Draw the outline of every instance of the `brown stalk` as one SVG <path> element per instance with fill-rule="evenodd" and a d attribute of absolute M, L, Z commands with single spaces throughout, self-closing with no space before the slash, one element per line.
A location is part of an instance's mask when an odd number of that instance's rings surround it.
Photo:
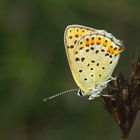
<path fill-rule="evenodd" d="M 106 109 L 109 113 L 115 120 L 119 126 L 121 130 L 122 137 L 123 139 L 127 138 L 129 133 L 131 129 L 137 114 L 140 108 L 140 55 L 131 74 L 128 81 L 125 77 L 121 74 L 120 73 L 116 80 L 112 81 L 111 82 L 108 87 L 107 94 L 112 95 L 111 99 L 110 97 L 103 96 L 103 99 L 105 103 L 105 107 Z"/>

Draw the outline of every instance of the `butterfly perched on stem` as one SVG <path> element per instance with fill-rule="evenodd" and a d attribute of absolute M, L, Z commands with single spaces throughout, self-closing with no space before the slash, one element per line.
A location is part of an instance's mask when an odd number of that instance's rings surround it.
<path fill-rule="evenodd" d="M 106 88 L 107 87 L 107 83 L 114 79 L 116 79 L 111 76 L 118 62 L 120 55 L 120 54 L 123 50 L 122 46 L 122 42 L 114 37 L 113 35 L 109 33 L 104 30 L 97 30 L 92 28 L 79 25 L 71 25 L 66 28 L 64 35 L 64 40 L 65 48 L 70 68 L 75 81 L 79 88 L 78 95 L 82 96 L 89 95 L 89 100 L 93 99 L 96 97 L 100 96 L 102 90 Z"/>
<path fill-rule="evenodd" d="M 64 92 L 59 93 L 44 100 L 51 99 L 62 94 L 71 92 L 76 91 L 77 95 L 81 96 L 90 95 L 89 100 L 91 100 L 101 95 L 102 90 L 106 88 L 108 83 L 112 80 L 116 80 L 112 76 L 113 71 L 117 64 L 120 56 L 120 54 L 123 50 L 122 46 L 122 42 L 114 37 L 113 35 L 109 33 L 104 30 L 98 30 L 88 27 L 80 25 L 70 25 L 65 29 L 64 36 L 64 43 L 67 57 L 71 71 L 75 81 L 79 88 L 79 89 L 68 90 Z"/>

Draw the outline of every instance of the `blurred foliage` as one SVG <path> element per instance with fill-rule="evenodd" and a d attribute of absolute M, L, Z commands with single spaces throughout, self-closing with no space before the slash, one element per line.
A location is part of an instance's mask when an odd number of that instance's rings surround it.
<path fill-rule="evenodd" d="M 121 58 L 115 72 L 116 76 L 120 71 L 127 75 L 129 74 L 132 63 L 139 50 L 140 42 L 139 36 L 140 26 L 140 0 L 94 0 L 90 1 L 84 0 L 45 0 L 35 1 L 31 0 L 19 1 L 1 0 L 0 5 L 0 74 L 0 140 L 43 140 L 47 139 L 52 140 L 69 140 L 73 139 L 90 140 L 108 140 L 119 139 L 119 129 L 112 119 L 103 108 L 103 104 L 96 100 L 89 102 L 86 97 L 84 98 L 79 98 L 73 94 L 59 97 L 47 103 L 43 103 L 43 98 L 57 93 L 64 90 L 76 87 L 76 86 L 70 72 L 65 53 L 63 41 L 63 33 L 66 26 L 72 24 L 79 24 L 84 25 L 98 29 L 104 29 L 111 33 L 119 39 L 123 40 L 126 50 L 122 53 Z M 140 135 L 139 133 L 140 125 L 140 114 L 138 116 L 131 133 L 129 140 L 139 139 Z"/>

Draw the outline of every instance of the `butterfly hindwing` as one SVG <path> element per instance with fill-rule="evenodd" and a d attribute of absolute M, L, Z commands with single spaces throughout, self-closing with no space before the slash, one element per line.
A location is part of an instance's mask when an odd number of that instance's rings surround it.
<path fill-rule="evenodd" d="M 118 52 L 119 47 L 113 43 L 110 39 L 101 35 L 93 34 L 90 34 L 83 36 L 78 42 L 75 48 L 74 53 L 72 60 L 72 68 L 74 72 L 73 73 L 74 78 L 75 78 L 78 85 L 86 94 L 88 90 L 94 88 L 98 85 L 108 80 L 108 78 L 110 78 L 115 67 L 119 58 L 119 50 Z M 107 41 L 107 44 L 104 44 L 105 41 Z"/>

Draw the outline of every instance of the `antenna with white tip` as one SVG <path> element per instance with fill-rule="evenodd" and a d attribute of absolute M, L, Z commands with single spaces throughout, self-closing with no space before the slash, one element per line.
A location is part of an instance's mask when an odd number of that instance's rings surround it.
<path fill-rule="evenodd" d="M 52 96 L 45 98 L 44 97 L 44 102 L 45 102 L 54 98 L 61 95 L 72 92 L 78 91 L 78 89 L 69 89 L 71 90 L 67 90 L 63 92 L 61 92 Z"/>

